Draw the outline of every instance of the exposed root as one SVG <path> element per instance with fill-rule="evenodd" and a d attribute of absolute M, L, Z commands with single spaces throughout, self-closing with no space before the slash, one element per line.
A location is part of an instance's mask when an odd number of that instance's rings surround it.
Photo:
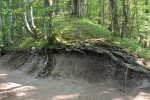
<path fill-rule="evenodd" d="M 43 66 L 41 66 L 41 70 L 40 71 L 36 77 L 39 78 L 43 78 L 48 76 L 52 74 L 51 73 L 53 70 L 54 64 L 54 60 L 52 54 L 46 54 L 45 59 L 44 63 L 43 61 Z"/>
<path fill-rule="evenodd" d="M 141 72 L 147 75 L 150 75 L 150 70 L 148 69 L 147 69 L 141 65 L 138 64 L 134 58 L 133 56 L 119 48 L 114 47 L 105 45 L 93 46 L 84 44 L 77 47 L 73 46 L 64 46 L 64 45 L 60 48 L 54 48 L 50 49 L 46 46 L 45 46 L 37 53 L 42 52 L 42 54 L 45 50 L 44 57 L 43 55 L 41 59 L 42 59 L 43 63 L 44 64 L 40 65 L 40 68 L 38 67 L 40 71 L 38 73 L 37 77 L 39 78 L 43 78 L 50 75 L 54 68 L 55 62 L 53 55 L 53 52 L 59 51 L 66 52 L 71 52 L 73 51 L 81 53 L 85 55 L 86 57 L 86 52 L 94 52 L 98 54 L 101 54 L 106 55 L 111 59 L 112 59 L 114 63 L 125 68 L 127 70 L 123 73 L 125 73 L 125 83 L 124 81 L 125 88 L 127 84 L 128 70 L 133 70 L 137 72 Z M 9 62 L 17 62 L 17 59 L 22 58 L 24 59 L 22 64 L 24 64 L 26 61 L 27 60 L 23 58 L 28 58 L 26 57 L 30 55 L 25 55 L 21 53 L 17 54 L 12 55 L 8 61 Z M 38 63 L 37 64 L 31 64 L 34 65 L 33 70 L 39 65 L 39 62 L 41 62 L 41 60 L 37 60 Z M 100 65 L 105 67 L 108 65 Z M 31 68 L 30 71 L 31 72 L 32 72 Z M 112 67 L 111 65 L 110 67 Z M 19 68 L 18 66 L 17 68 Z"/>
<path fill-rule="evenodd" d="M 132 56 L 128 53 L 120 49 L 115 48 L 110 46 L 105 45 L 103 46 L 104 45 L 98 46 L 94 46 L 84 45 L 80 47 L 73 47 L 75 46 L 71 47 L 72 46 L 65 48 L 61 49 L 64 51 L 64 49 L 67 51 L 71 52 L 72 51 L 82 52 L 85 53 L 85 51 L 89 51 L 98 53 L 99 54 L 104 54 L 111 58 L 114 62 L 121 66 L 126 68 L 129 69 L 139 72 L 145 73 L 146 75 L 150 75 L 150 70 L 148 69 L 147 69 L 141 65 L 138 64 Z"/>
<path fill-rule="evenodd" d="M 125 85 L 124 83 L 125 89 L 127 87 L 127 83 L 128 73 L 128 68 L 126 68 L 125 77 Z"/>

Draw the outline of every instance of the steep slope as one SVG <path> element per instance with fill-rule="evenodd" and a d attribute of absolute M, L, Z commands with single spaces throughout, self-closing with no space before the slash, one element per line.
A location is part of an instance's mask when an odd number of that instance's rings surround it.
<path fill-rule="evenodd" d="M 99 54 L 103 54 L 107 56 L 112 60 L 118 65 L 124 67 L 128 70 L 129 69 L 140 72 L 147 74 L 145 75 L 150 75 L 150 71 L 149 66 L 143 59 L 142 63 L 137 63 L 138 58 L 140 57 L 135 57 L 137 54 L 143 57 L 148 59 L 150 54 L 149 50 L 143 48 L 133 41 L 130 40 L 125 38 L 121 38 L 117 36 L 114 36 L 111 32 L 99 25 L 93 23 L 88 20 L 84 19 L 71 18 L 67 16 L 63 17 L 56 17 L 54 21 L 54 23 L 53 32 L 57 42 L 55 45 L 47 45 L 46 43 L 46 39 L 45 37 L 39 38 L 41 39 L 36 40 L 32 38 L 27 35 L 19 39 L 12 44 L 7 47 L 7 49 L 15 51 L 27 51 L 34 54 L 45 53 L 46 57 L 45 58 L 47 62 L 46 63 L 44 69 L 48 70 L 48 72 L 46 71 L 40 73 L 48 73 L 52 71 L 53 67 L 53 59 L 51 56 L 53 52 L 58 52 L 62 51 L 67 52 L 79 52 L 84 54 L 85 56 L 87 52 L 93 52 Z"/>

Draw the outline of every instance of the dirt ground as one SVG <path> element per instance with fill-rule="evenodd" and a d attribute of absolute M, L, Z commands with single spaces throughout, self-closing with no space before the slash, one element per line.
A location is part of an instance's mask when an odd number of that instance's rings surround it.
<path fill-rule="evenodd" d="M 132 89 L 128 88 L 123 90 L 122 86 L 113 84 L 108 82 L 89 82 L 84 80 L 72 78 L 63 78 L 55 79 L 50 77 L 45 79 L 36 79 L 32 77 L 29 75 L 25 75 L 22 71 L 16 70 L 11 70 L 7 68 L 4 65 L 0 64 L 0 100 L 150 100 L 150 88 L 141 89 L 137 88 Z"/>
<path fill-rule="evenodd" d="M 139 74 L 133 74 L 129 73 L 129 77 L 130 79 L 127 84 L 128 86 L 126 89 L 122 83 L 124 80 L 124 72 L 125 72 L 124 68 L 115 65 L 115 63 L 110 60 L 107 56 L 103 55 L 87 54 L 89 55 L 84 56 L 80 54 L 68 53 L 63 53 L 54 55 L 56 65 L 54 66 L 54 70 L 51 77 L 43 79 L 39 79 L 35 78 L 41 67 L 42 61 L 41 57 L 37 56 L 21 54 L 11 53 L 13 54 L 8 54 L 0 57 L 0 100 L 150 100 L 150 79 L 139 78 Z M 11 63 L 4 65 L 5 61 L 7 63 L 11 57 Z M 17 69 L 13 70 L 15 69 L 17 65 Z"/>

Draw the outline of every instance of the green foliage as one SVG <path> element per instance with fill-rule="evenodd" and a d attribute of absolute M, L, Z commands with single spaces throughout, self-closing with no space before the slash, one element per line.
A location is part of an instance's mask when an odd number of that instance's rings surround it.
<path fill-rule="evenodd" d="M 42 46 L 43 48 L 45 44 L 46 46 L 47 41 L 45 37 L 44 37 L 40 39 L 36 40 L 33 38 L 27 35 L 24 35 L 24 37 L 20 38 L 15 41 L 13 41 L 13 43 L 8 45 L 6 49 L 8 50 L 15 51 L 29 51 L 27 50 L 31 51 L 29 50 L 34 51 L 41 50 L 42 48 Z"/>
<path fill-rule="evenodd" d="M 109 0 L 104 0 L 105 12 L 105 21 L 104 25 L 101 25 L 97 24 L 101 16 L 101 8 L 99 0 L 88 0 L 85 5 L 84 8 L 83 15 L 82 19 L 74 18 L 70 16 L 69 15 L 71 11 L 70 10 L 70 0 L 59 0 L 59 3 L 56 3 L 51 7 L 44 8 L 43 1 L 41 0 L 35 0 L 30 4 L 25 3 L 27 7 L 27 19 L 29 22 L 29 24 L 31 24 L 29 16 L 29 6 L 33 6 L 33 12 L 34 22 L 36 27 L 37 33 L 40 38 L 36 39 L 32 38 L 29 34 L 29 32 L 25 32 L 24 22 L 23 18 L 23 14 L 25 10 L 24 7 L 24 3 L 20 0 L 21 4 L 19 4 L 17 0 L 12 0 L 12 9 L 9 8 L 9 1 L 7 0 L 5 1 L 3 0 L 2 5 L 2 12 L 4 24 L 4 32 L 6 40 L 7 40 L 8 34 L 9 20 L 9 12 L 12 11 L 13 13 L 13 20 L 12 22 L 13 24 L 11 28 L 12 36 L 12 43 L 7 46 L 8 51 L 9 50 L 41 50 L 47 43 L 46 33 L 44 29 L 44 22 L 48 23 L 49 19 L 49 17 L 44 17 L 45 13 L 46 12 L 55 11 L 59 9 L 60 10 L 58 16 L 57 14 L 52 16 L 53 22 L 53 33 L 57 40 L 60 44 L 71 45 L 78 46 L 85 42 L 89 39 L 103 39 L 105 44 L 113 46 L 117 46 L 127 51 L 132 53 L 134 55 L 135 53 L 139 53 L 144 57 L 148 59 L 150 54 L 150 50 L 144 48 L 138 44 L 139 40 L 137 39 L 142 37 L 142 41 L 146 41 L 145 40 L 149 41 L 150 37 L 150 25 L 149 27 L 150 19 L 150 11 L 149 13 L 145 13 L 146 9 L 150 9 L 150 3 L 149 5 L 145 5 L 145 1 L 143 0 L 139 0 L 137 3 L 137 7 L 136 9 L 135 7 L 134 0 L 127 0 L 127 2 L 126 2 L 129 7 L 129 12 L 130 12 L 129 16 L 128 31 L 130 32 L 126 32 L 129 36 L 130 39 L 124 38 L 120 38 L 119 36 L 115 36 L 109 31 L 107 29 L 111 22 L 111 16 L 109 6 Z M 119 30 L 121 29 L 123 18 L 122 4 L 122 0 L 121 1 L 117 1 L 118 16 L 117 16 L 119 23 Z M 3 42 L 2 41 L 2 35 L 0 31 L 0 46 Z M 49 48 L 55 48 L 55 46 L 51 45 L 50 44 Z M 136 10 L 137 8 L 137 17 L 135 9 Z M 139 27 L 139 32 L 138 30 Z"/>
<path fill-rule="evenodd" d="M 150 58 L 150 50 L 144 48 L 134 41 L 131 40 L 127 38 L 122 38 L 118 36 L 115 36 L 109 31 L 103 27 L 97 24 L 92 23 L 90 20 L 86 19 L 79 19 L 75 18 L 73 19 L 69 17 L 63 17 L 62 20 L 57 21 L 54 26 L 55 26 L 54 31 L 55 29 L 55 34 L 57 34 L 57 37 L 58 41 L 63 43 L 67 45 L 74 45 L 78 46 L 81 43 L 87 40 L 88 39 L 104 39 L 105 44 L 113 46 L 115 46 L 119 47 L 128 52 L 132 53 L 134 56 L 137 52 L 138 53 L 145 58 Z"/>

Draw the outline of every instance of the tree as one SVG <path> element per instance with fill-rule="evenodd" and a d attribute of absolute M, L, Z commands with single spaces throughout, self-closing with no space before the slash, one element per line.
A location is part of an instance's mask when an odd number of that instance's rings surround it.
<path fill-rule="evenodd" d="M 31 35 L 32 37 L 36 38 L 36 36 L 32 30 L 29 23 L 27 19 L 27 6 L 26 8 L 27 3 L 26 5 L 26 0 L 22 0 L 24 1 L 24 7 L 23 18 L 25 25 L 26 28 Z"/>
<path fill-rule="evenodd" d="M 0 0 L 0 31 L 2 35 L 2 40 L 4 46 L 5 44 L 5 40 L 6 42 L 5 37 L 4 28 L 4 24 L 2 12 L 2 0 Z"/>
<path fill-rule="evenodd" d="M 129 9 L 127 4 L 126 1 L 127 0 L 123 0 L 123 18 L 124 18 L 122 23 L 121 36 L 122 37 L 126 34 L 127 36 L 128 25 L 127 27 L 128 23 L 128 14 L 129 16 L 128 12 L 129 13 L 128 9 Z"/>
<path fill-rule="evenodd" d="M 71 14 L 76 16 L 77 14 L 77 6 L 78 0 L 71 0 Z"/>
<path fill-rule="evenodd" d="M 103 0 L 99 0 L 100 6 L 100 17 L 99 24 L 100 24 L 104 25 L 105 23 L 105 10 L 104 5 L 105 7 L 105 1 Z"/>
<path fill-rule="evenodd" d="M 29 9 L 28 13 L 29 11 L 29 20 L 30 26 L 34 33 L 36 39 L 37 37 L 38 39 L 38 35 L 35 24 L 34 23 L 33 10 L 32 3 L 34 2 L 32 0 L 28 0 Z"/>
<path fill-rule="evenodd" d="M 46 10 L 44 16 L 45 18 L 44 27 L 48 42 L 48 44 L 52 44 L 51 45 L 54 43 L 54 39 L 52 30 L 53 22 L 53 0 L 44 0 L 44 6 Z"/>
<path fill-rule="evenodd" d="M 9 17 L 8 21 L 9 25 L 8 28 L 9 26 L 8 31 L 8 42 L 11 43 L 12 39 L 11 40 L 12 28 L 12 0 L 9 0 Z"/>
<path fill-rule="evenodd" d="M 112 25 L 111 23 L 112 27 L 112 31 L 115 35 L 119 35 L 119 31 L 118 22 L 117 7 L 117 0 L 110 0 L 111 16 Z"/>
<path fill-rule="evenodd" d="M 135 18 L 136 21 L 136 25 L 138 26 L 136 26 L 138 33 L 139 31 L 139 24 L 138 20 L 139 22 L 138 15 L 138 10 L 137 6 L 138 0 L 134 0 L 134 7 L 136 19 Z"/>
<path fill-rule="evenodd" d="M 71 4 L 72 6 L 71 7 L 72 11 L 72 15 L 73 15 L 79 18 L 83 17 L 83 12 L 86 1 L 87 0 L 71 0 Z"/>
<path fill-rule="evenodd" d="M 6 43 L 10 43 L 19 37 L 22 37 L 27 34 L 32 37 L 35 41 L 42 37 L 46 36 L 48 40 L 48 43 L 51 44 L 54 42 L 53 25 L 55 18 L 62 16 L 67 16 L 71 13 L 73 15 L 78 18 L 87 18 L 92 22 L 97 24 L 97 23 L 105 27 L 111 31 L 116 35 L 120 35 L 121 37 L 126 36 L 131 38 L 135 38 L 140 44 L 143 40 L 143 34 L 145 39 L 150 36 L 149 35 L 149 22 L 150 24 L 149 17 L 149 4 L 150 0 L 43 0 L 45 1 L 37 0 L 0 0 L 1 4 L 0 23 L 1 30 L 0 30 L 2 34 L 1 36 Z M 140 40 L 136 39 L 139 36 Z"/>

